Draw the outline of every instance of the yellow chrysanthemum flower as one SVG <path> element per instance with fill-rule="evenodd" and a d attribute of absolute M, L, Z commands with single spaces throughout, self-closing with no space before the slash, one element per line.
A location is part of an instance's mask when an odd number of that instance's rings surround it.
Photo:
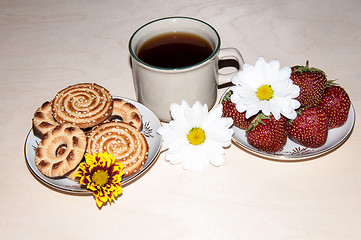
<path fill-rule="evenodd" d="M 85 162 L 81 163 L 79 167 L 80 171 L 79 171 L 74 175 L 80 178 L 80 184 L 85 185 L 91 191 L 92 191 L 98 207 L 100 208 L 105 202 L 109 201 L 110 203 L 115 200 L 118 195 L 122 193 L 121 177 L 124 173 L 123 171 L 124 165 L 115 161 L 115 156 L 106 152 L 102 154 L 100 153 L 92 155 L 88 154 L 85 155 Z"/>

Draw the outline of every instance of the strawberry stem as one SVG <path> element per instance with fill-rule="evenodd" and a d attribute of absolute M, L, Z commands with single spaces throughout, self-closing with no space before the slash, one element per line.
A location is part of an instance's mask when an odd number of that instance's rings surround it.
<path fill-rule="evenodd" d="M 246 133 L 247 133 L 255 129 L 256 126 L 260 123 L 264 125 L 265 125 L 267 124 L 262 121 L 262 120 L 266 119 L 270 119 L 270 117 L 263 114 L 264 113 L 259 113 L 252 121 L 247 130 L 246 129 Z"/>
<path fill-rule="evenodd" d="M 310 68 L 309 65 L 309 60 L 307 60 L 305 66 L 295 66 L 291 68 L 293 69 L 292 73 L 298 73 L 302 75 L 305 72 L 317 72 L 323 74 L 325 74 L 324 71 L 321 70 L 317 68 L 312 68 L 314 67 Z"/>
<path fill-rule="evenodd" d="M 326 87 L 330 87 L 340 85 L 336 83 L 336 79 L 333 80 L 328 80 L 326 84 Z"/>
<path fill-rule="evenodd" d="M 226 93 L 222 100 L 222 102 L 230 100 L 230 98 L 233 93 L 231 90 L 230 91 Z"/>

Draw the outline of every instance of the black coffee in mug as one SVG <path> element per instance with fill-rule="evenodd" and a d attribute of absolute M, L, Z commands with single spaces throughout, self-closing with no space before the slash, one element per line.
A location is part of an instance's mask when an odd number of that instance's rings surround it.
<path fill-rule="evenodd" d="M 202 37 L 192 33 L 182 32 L 172 32 L 159 35 L 149 39 L 142 44 L 139 49 L 137 55 L 139 59 L 148 64 L 156 67 L 173 69 L 176 68 L 182 68 L 194 65 L 201 62 L 209 57 L 213 53 L 213 49 L 210 43 Z"/>

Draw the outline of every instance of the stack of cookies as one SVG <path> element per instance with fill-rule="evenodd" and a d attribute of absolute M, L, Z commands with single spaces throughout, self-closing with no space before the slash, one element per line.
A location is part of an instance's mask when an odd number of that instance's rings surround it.
<path fill-rule="evenodd" d="M 145 138 L 141 131 L 142 127 L 142 117 L 138 109 L 132 104 L 122 99 L 112 97 L 108 90 L 103 87 L 93 83 L 80 83 L 68 87 L 61 90 L 51 101 L 47 101 L 40 106 L 34 114 L 32 121 L 34 135 L 42 139 L 41 140 L 35 152 L 35 162 L 41 173 L 50 178 L 62 178 L 67 177 L 76 181 L 74 174 L 78 169 L 78 165 L 82 161 L 86 153 L 90 154 L 107 152 L 114 155 L 117 161 L 124 164 L 124 177 L 132 175 L 142 167 L 147 159 L 149 147 Z"/>

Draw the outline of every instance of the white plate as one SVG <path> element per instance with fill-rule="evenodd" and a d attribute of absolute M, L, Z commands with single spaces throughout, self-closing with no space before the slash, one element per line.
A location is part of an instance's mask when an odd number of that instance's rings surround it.
<path fill-rule="evenodd" d="M 157 130 L 161 125 L 160 121 L 152 111 L 143 105 L 133 100 L 125 98 L 119 97 L 113 97 L 116 98 L 121 98 L 131 103 L 137 107 L 141 114 L 143 119 L 143 127 L 142 132 L 146 138 L 149 146 L 149 150 L 148 157 L 144 165 L 141 170 L 127 177 L 122 178 L 122 186 L 128 185 L 136 180 L 146 172 L 152 165 L 155 161 L 159 154 L 161 146 L 162 140 L 161 136 L 157 134 Z M 78 193 L 78 194 L 83 193 L 89 194 L 88 190 L 83 186 L 76 182 L 66 178 L 58 179 L 52 179 L 45 176 L 39 171 L 35 163 L 35 150 L 41 140 L 37 137 L 36 137 L 31 129 L 28 134 L 26 139 L 24 148 L 26 163 L 28 167 L 31 172 L 40 182 L 53 189 L 58 190 L 63 192 Z"/>
<path fill-rule="evenodd" d="M 286 144 L 282 150 L 278 152 L 272 153 L 262 151 L 250 145 L 247 140 L 246 134 L 246 130 L 243 130 L 233 125 L 234 134 L 232 138 L 234 144 L 247 151 L 258 156 L 283 161 L 299 161 L 311 159 L 325 154 L 335 149 L 341 145 L 347 140 L 351 133 L 353 129 L 355 122 L 355 111 L 353 105 L 351 104 L 347 121 L 343 126 L 329 130 L 327 139 L 325 144 L 318 148 L 308 148 L 298 144 L 292 141 L 288 138 Z M 229 90 L 229 88 L 223 95 L 220 100 L 221 101 Z"/>

